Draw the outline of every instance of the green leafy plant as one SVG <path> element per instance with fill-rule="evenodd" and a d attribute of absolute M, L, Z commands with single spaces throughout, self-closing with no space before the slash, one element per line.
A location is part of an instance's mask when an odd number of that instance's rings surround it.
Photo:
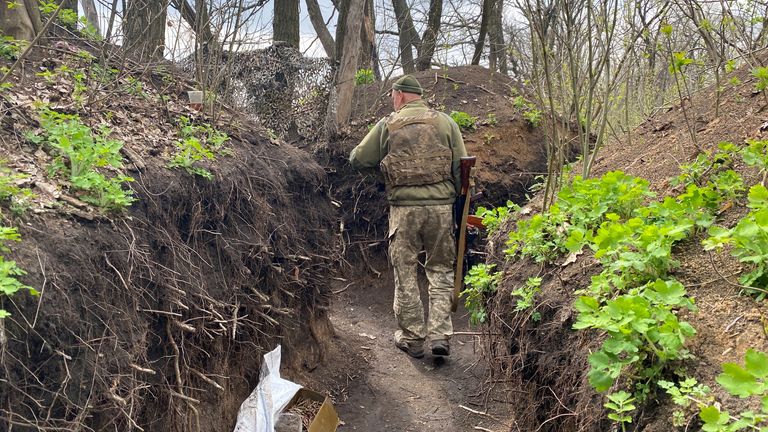
<path fill-rule="evenodd" d="M 502 273 L 498 272 L 494 272 L 495 265 L 491 264 L 478 264 L 470 268 L 463 282 L 467 285 L 467 288 L 460 294 L 465 297 L 465 307 L 470 313 L 470 321 L 473 325 L 477 325 L 486 321 L 487 317 L 487 312 L 485 306 L 486 297 L 496 292 L 498 284 L 501 279 Z"/>
<path fill-rule="evenodd" d="M 530 109 L 524 112 L 523 111 L 523 116 L 526 121 L 533 127 L 537 127 L 541 125 L 542 117 L 542 111 L 537 109 Z"/>
<path fill-rule="evenodd" d="M 672 418 L 672 424 L 677 427 L 681 427 L 687 425 L 687 418 L 695 414 L 701 406 L 712 402 L 713 398 L 710 394 L 710 388 L 700 383 L 694 378 L 688 377 L 684 377 L 676 383 L 671 381 L 661 380 L 657 383 L 660 388 L 664 389 L 678 408 L 673 411 Z"/>
<path fill-rule="evenodd" d="M 624 391 L 619 391 L 608 396 L 608 401 L 604 405 L 610 412 L 607 417 L 620 425 L 622 432 L 626 431 L 626 423 L 632 423 L 632 416 L 628 414 L 634 411 L 637 407 L 632 403 L 636 400 L 631 394 Z"/>
<path fill-rule="evenodd" d="M 573 328 L 578 329 L 594 328 L 604 331 L 609 335 L 599 350 L 588 356 L 591 369 L 588 375 L 590 384 L 598 391 L 607 391 L 619 377 L 624 369 L 633 368 L 632 373 L 639 378 L 640 384 L 656 380 L 665 364 L 670 361 L 690 357 L 683 345 L 687 339 L 696 333 L 689 323 L 680 321 L 673 310 L 679 308 L 695 309 L 682 284 L 676 281 L 660 279 L 637 288 L 617 297 L 602 301 L 592 296 L 580 296 L 574 306 L 579 313 Z"/>
<path fill-rule="evenodd" d="M 746 353 L 743 366 L 736 363 L 724 363 L 722 367 L 723 371 L 715 380 L 730 394 L 742 398 L 746 398 L 755 396 L 760 398 L 760 412 L 744 411 L 735 416 L 724 410 L 717 404 L 707 405 L 702 408 L 699 416 L 703 423 L 702 430 L 709 432 L 728 432 L 744 430 L 757 430 L 762 431 L 768 428 L 768 370 L 768 356 L 764 353 L 749 348 Z"/>
<path fill-rule="evenodd" d="M 25 41 L 18 40 L 10 36 L 0 36 L 0 58 L 4 58 L 8 60 L 16 60 L 25 48 L 27 44 Z"/>
<path fill-rule="evenodd" d="M 730 229 L 718 226 L 711 227 L 709 231 L 710 237 L 702 241 L 706 250 L 721 249 L 726 245 L 732 245 L 731 254 L 742 262 L 751 266 L 752 270 L 740 277 L 739 282 L 744 286 L 757 288 L 752 293 L 756 294 L 758 299 L 765 298 L 768 287 L 768 189 L 761 185 L 756 185 L 749 189 L 748 205 L 752 210 L 740 220 L 734 228 Z"/>
<path fill-rule="evenodd" d="M 748 165 L 758 167 L 763 174 L 762 184 L 765 185 L 766 177 L 766 173 L 768 173 L 768 140 L 746 140 L 747 146 L 741 150 L 741 155 L 744 161 Z"/>
<path fill-rule="evenodd" d="M 525 285 L 510 292 L 511 296 L 517 297 L 517 301 L 514 310 L 517 312 L 526 310 L 530 308 L 534 305 L 534 297 L 540 290 L 542 278 L 538 277 L 527 278 Z"/>
<path fill-rule="evenodd" d="M 97 133 L 82 123 L 77 115 L 63 114 L 43 107 L 40 113 L 41 135 L 27 134 L 27 138 L 34 143 L 46 145 L 55 157 L 49 171 L 53 175 L 62 174 L 66 176 L 73 187 L 82 192 L 80 198 L 84 201 L 108 210 L 121 210 L 135 201 L 132 190 L 123 188 L 122 184 L 134 180 L 130 177 L 122 175 L 107 177 L 97 169 L 110 167 L 116 169 L 122 168 L 122 157 L 120 153 L 123 143 L 108 138 L 111 131 L 103 125 Z"/>
<path fill-rule="evenodd" d="M 195 165 L 198 162 L 210 160 L 214 160 L 218 154 L 224 153 L 223 145 L 229 138 L 226 134 L 215 129 L 210 124 L 194 124 L 188 117 L 182 116 L 177 119 L 180 127 L 180 140 L 176 142 L 176 151 L 168 165 L 171 168 L 179 167 L 185 169 L 188 173 L 200 176 L 209 180 L 213 178 L 212 174 L 209 170 Z"/>
<path fill-rule="evenodd" d="M 5 161 L 0 159 L 0 203 L 9 202 L 9 206 L 12 213 L 17 215 L 21 214 L 28 208 L 34 196 L 30 189 L 18 187 L 15 183 L 26 178 L 28 176 L 16 173 L 5 165 Z M 2 212 L 0 210 L 0 220 L 2 216 Z"/>
<path fill-rule="evenodd" d="M 486 229 L 489 235 L 497 230 L 500 224 L 507 218 L 510 213 L 517 213 L 521 208 L 516 204 L 508 200 L 505 206 L 493 209 L 489 209 L 481 206 L 477 208 L 475 215 L 482 218 L 482 222 Z"/>
<path fill-rule="evenodd" d="M 751 71 L 752 76 L 756 79 L 755 88 L 756 91 L 765 91 L 768 87 L 768 67 L 757 67 Z"/>
<path fill-rule="evenodd" d="M 461 129 L 473 131 L 477 128 L 476 122 L 477 123 L 478 118 L 470 115 L 468 113 L 461 111 L 451 111 L 450 116 L 458 125 Z"/>
<path fill-rule="evenodd" d="M 0 255 L 0 295 L 10 296 L 21 290 L 26 289 L 33 295 L 40 295 L 35 289 L 20 282 L 17 277 L 27 274 L 24 270 L 17 266 L 16 261 L 8 260 L 1 254 Z M 0 253 L 5 253 L 10 251 L 7 243 L 12 241 L 17 242 L 22 239 L 15 228 L 0 225 Z M 0 319 L 10 316 L 10 313 L 5 310 L 0 308 Z"/>
<path fill-rule="evenodd" d="M 485 123 L 490 126 L 496 126 L 498 123 L 498 121 L 495 113 L 489 113 L 485 119 Z"/>
<path fill-rule="evenodd" d="M 374 74 L 372 69 L 358 69 L 355 74 L 355 85 L 359 85 L 370 84 L 374 82 Z"/>

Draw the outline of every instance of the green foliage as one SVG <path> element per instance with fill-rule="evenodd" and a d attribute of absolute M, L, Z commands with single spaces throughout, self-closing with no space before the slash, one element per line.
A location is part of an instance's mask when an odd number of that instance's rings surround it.
<path fill-rule="evenodd" d="M 613 213 L 626 217 L 648 197 L 654 196 L 649 190 L 647 181 L 627 175 L 620 171 L 605 173 L 600 179 L 584 179 L 578 176 L 571 182 L 563 185 L 556 202 L 552 205 L 547 213 L 535 215 L 528 219 L 518 221 L 516 229 L 509 233 L 506 254 L 512 256 L 532 257 L 537 262 L 551 261 L 563 251 L 577 252 L 592 238 L 594 229 L 603 221 L 606 214 Z"/>
<path fill-rule="evenodd" d="M 540 290 L 542 278 L 538 277 L 532 277 L 527 280 L 525 285 L 517 289 L 510 291 L 511 295 L 518 298 L 514 311 L 518 312 L 526 310 L 530 308 L 534 305 L 533 298 Z"/>
<path fill-rule="evenodd" d="M 476 130 L 478 118 L 470 115 L 465 112 L 461 111 L 451 111 L 450 116 L 458 125 L 462 129 L 472 131 Z"/>
<path fill-rule="evenodd" d="M 4 202 L 9 202 L 9 206 L 12 213 L 18 215 L 24 212 L 29 206 L 31 201 L 34 196 L 30 189 L 18 187 L 15 183 L 27 177 L 21 174 L 16 173 L 5 165 L 5 161 L 0 158 L 0 205 Z M 0 211 L 0 221 L 2 218 L 2 211 Z"/>
<path fill-rule="evenodd" d="M 752 210 L 738 222 L 734 228 L 730 229 L 718 226 L 711 227 L 709 231 L 710 237 L 703 241 L 705 250 L 720 249 L 727 245 L 732 245 L 732 255 L 737 258 L 743 263 L 749 264 L 752 270 L 738 278 L 743 286 L 758 288 L 754 290 L 746 290 L 757 295 L 758 299 L 763 299 L 766 295 L 765 291 L 768 287 L 768 189 L 761 185 L 754 185 L 750 190 L 748 196 L 748 205 Z"/>
<path fill-rule="evenodd" d="M 763 174 L 768 171 L 768 140 L 746 140 L 747 146 L 741 150 L 741 155 L 745 163 L 751 166 L 757 166 Z"/>
<path fill-rule="evenodd" d="M 672 25 L 666 23 L 661 26 L 660 30 L 665 36 L 670 37 L 673 31 L 673 29 Z"/>
<path fill-rule="evenodd" d="M 672 55 L 672 61 L 669 67 L 670 73 L 677 74 L 683 74 L 685 67 L 695 62 L 693 59 L 687 57 L 685 52 L 674 52 Z"/>
<path fill-rule="evenodd" d="M 526 121 L 533 127 L 537 127 L 541 125 L 542 117 L 542 111 L 535 109 L 530 109 L 524 112 L 523 111 L 523 116 Z"/>
<path fill-rule="evenodd" d="M 198 175 L 209 180 L 213 178 L 212 173 L 206 169 L 195 165 L 199 161 L 214 160 L 218 154 L 224 154 L 223 143 L 230 139 L 226 134 L 217 130 L 208 124 L 193 124 L 188 117 L 182 116 L 178 119 L 181 140 L 176 142 L 176 151 L 168 165 L 171 168 L 179 167 L 185 169 L 189 174 Z"/>
<path fill-rule="evenodd" d="M 0 255 L 0 296 L 10 296 L 23 289 L 27 290 L 33 295 L 40 295 L 34 288 L 27 286 L 20 282 L 17 277 L 27 274 L 24 270 L 18 267 L 15 261 L 8 260 L 2 255 Z M 13 241 L 17 242 L 21 240 L 20 236 L 15 228 L 0 225 L 0 253 L 8 253 L 10 250 L 6 243 Z M 0 308 L 0 319 L 8 317 L 10 314 L 6 311 Z"/>
<path fill-rule="evenodd" d="M 490 126 L 494 126 L 498 124 L 498 121 L 495 113 L 489 113 L 486 118 L 485 121 L 486 124 Z"/>
<path fill-rule="evenodd" d="M 588 356 L 591 369 L 588 375 L 590 384 L 598 391 L 606 391 L 613 385 L 625 368 L 634 368 L 632 374 L 638 377 L 640 383 L 656 380 L 667 362 L 690 357 L 683 345 L 688 338 L 694 335 L 695 331 L 691 325 L 678 319 L 673 310 L 679 308 L 696 309 L 682 284 L 676 281 L 658 279 L 637 288 L 630 289 L 627 293 L 602 301 L 592 296 L 581 296 L 574 305 L 579 314 L 573 328 L 578 329 L 598 329 L 607 333 L 608 337 L 599 350 Z M 638 386 L 642 397 L 646 388 Z"/>
<path fill-rule="evenodd" d="M 34 143 L 45 144 L 50 150 L 55 159 L 49 170 L 52 175 L 61 174 L 66 176 L 74 188 L 83 192 L 82 200 L 108 210 L 121 210 L 135 201 L 132 190 L 122 188 L 123 183 L 133 181 L 131 177 L 120 175 L 108 177 L 96 170 L 100 168 L 122 168 L 122 158 L 120 151 L 123 145 L 120 141 L 109 139 L 110 130 L 103 125 L 97 133 L 82 123 L 77 115 L 63 114 L 43 107 L 40 112 L 40 123 L 43 130 L 41 135 L 27 134 L 27 138 Z"/>
<path fill-rule="evenodd" d="M 465 307 L 470 313 L 470 321 L 473 325 L 477 325 L 486 321 L 487 317 L 487 313 L 485 307 L 485 301 L 486 297 L 496 292 L 498 284 L 501 279 L 502 273 L 493 271 L 496 265 L 478 264 L 470 268 L 463 282 L 468 286 L 461 294 L 465 299 Z"/>
<path fill-rule="evenodd" d="M 707 405 L 702 408 L 699 416 L 703 423 L 702 430 L 709 432 L 729 432 L 747 429 L 765 431 L 768 427 L 768 367 L 768 357 L 765 353 L 749 349 L 746 353 L 743 366 L 736 363 L 726 363 L 722 365 L 723 372 L 717 378 L 717 382 L 732 395 L 742 398 L 746 398 L 755 396 L 760 398 L 760 411 L 756 413 L 751 411 L 742 412 L 737 415 L 732 415 L 725 411 L 717 404 Z"/>
<path fill-rule="evenodd" d="M 374 75 L 373 70 L 369 69 L 358 69 L 355 74 L 355 85 L 370 84 L 374 82 Z"/>
<path fill-rule="evenodd" d="M 632 418 L 629 414 L 636 409 L 635 405 L 632 403 L 636 400 L 632 395 L 624 391 L 621 391 L 608 395 L 608 401 L 603 405 L 612 412 L 608 416 L 609 418 L 619 424 L 620 424 L 622 431 L 626 431 L 626 423 L 632 423 Z"/>
<path fill-rule="evenodd" d="M 694 410 L 706 403 L 712 402 L 713 398 L 710 394 L 710 388 L 699 383 L 695 378 L 685 377 L 677 383 L 665 380 L 661 380 L 657 383 L 660 388 L 664 389 L 678 408 L 673 411 L 672 418 L 672 425 L 678 427 L 682 427 L 686 425 L 688 417 L 692 415 Z"/>
<path fill-rule="evenodd" d="M 500 224 L 507 218 L 509 214 L 519 212 L 520 208 L 519 206 L 511 201 L 507 201 L 506 206 L 493 209 L 488 209 L 482 206 L 478 207 L 475 214 L 483 219 L 482 221 L 489 235 L 497 230 Z"/>
<path fill-rule="evenodd" d="M 16 60 L 27 45 L 25 41 L 18 40 L 10 36 L 4 36 L 0 35 L 0 57 L 9 60 Z"/>
<path fill-rule="evenodd" d="M 768 67 L 757 67 L 751 71 L 752 77 L 756 78 L 755 89 L 757 91 L 765 91 L 768 87 Z"/>
<path fill-rule="evenodd" d="M 513 101 L 513 106 L 517 109 L 521 111 L 523 117 L 532 127 L 536 127 L 540 126 L 542 119 L 543 114 L 541 110 L 537 109 L 536 105 L 526 99 L 522 96 L 516 96 Z"/>

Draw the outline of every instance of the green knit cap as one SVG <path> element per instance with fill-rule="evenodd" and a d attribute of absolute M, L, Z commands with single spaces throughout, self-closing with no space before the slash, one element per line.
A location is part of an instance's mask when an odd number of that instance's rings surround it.
<path fill-rule="evenodd" d="M 423 94 L 423 90 L 420 84 L 417 79 L 410 75 L 406 75 L 396 80 L 392 87 L 394 90 L 421 95 Z"/>

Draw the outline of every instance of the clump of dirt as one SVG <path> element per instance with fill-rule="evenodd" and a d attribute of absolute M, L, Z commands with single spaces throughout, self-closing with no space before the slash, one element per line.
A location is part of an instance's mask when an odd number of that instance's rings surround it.
<path fill-rule="evenodd" d="M 19 184 L 37 194 L 28 212 L 13 218 L 3 202 L 1 224 L 17 226 L 22 239 L 6 256 L 28 272 L 20 280 L 41 292 L 38 298 L 20 292 L 12 297 L 2 297 L 2 307 L 13 314 L 0 322 L 0 424 L 9 429 L 30 430 L 55 429 L 177 431 L 231 431 L 239 405 L 257 384 L 261 354 L 282 343 L 285 361 L 292 370 L 311 369 L 323 360 L 332 329 L 326 316 L 331 295 L 326 281 L 336 258 L 335 211 L 328 196 L 328 180 L 324 170 L 302 151 L 267 137 L 263 130 L 222 109 L 214 118 L 187 107 L 184 98 L 191 85 L 174 73 L 171 64 L 146 69 L 117 54 L 104 63 L 98 50 L 71 42 L 51 41 L 52 46 L 39 48 L 11 75 L 13 87 L 0 93 L 0 152 L 13 173 L 29 176 Z M 138 201 L 121 213 L 105 213 L 81 201 L 66 180 L 44 174 L 52 160 L 48 150 L 25 140 L 24 134 L 37 128 L 39 102 L 61 112 L 76 114 L 90 127 L 109 126 L 112 138 L 124 142 L 125 172 L 136 180 L 130 185 Z M 212 181 L 166 166 L 178 140 L 180 116 L 188 117 L 194 125 L 207 123 L 231 136 L 215 161 L 199 164 L 212 172 Z"/>
<path fill-rule="evenodd" d="M 511 405 L 524 407 L 517 420 L 519 430 L 558 431 L 562 430 L 603 431 L 612 427 L 604 408 L 604 396 L 595 392 L 587 380 L 588 354 L 599 348 L 603 335 L 592 331 L 573 331 L 575 291 L 588 285 L 591 277 L 600 272 L 600 266 L 588 252 L 572 263 L 564 266 L 564 259 L 543 266 L 529 261 L 507 261 L 503 252 L 505 240 L 514 223 L 511 219 L 489 242 L 490 262 L 495 262 L 505 275 L 499 290 L 489 303 L 490 333 L 499 335 L 487 339 L 495 372 L 511 382 Z M 680 173 L 680 165 L 690 163 L 700 151 L 713 151 L 722 140 L 740 145 L 747 139 L 768 139 L 765 123 L 766 98 L 754 90 L 755 80 L 745 68 L 732 73 L 742 84 L 727 88 L 717 100 L 714 88 L 700 92 L 684 102 L 652 116 L 634 131 L 601 150 L 593 172 L 596 177 L 614 169 L 649 180 L 659 199 L 681 193 L 668 180 Z M 764 325 L 767 309 L 764 303 L 740 294 L 736 276 L 745 268 L 726 252 L 706 253 L 700 243 L 708 234 L 702 233 L 676 247 L 674 256 L 681 264 L 672 275 L 684 284 L 700 309 L 696 313 L 684 313 L 685 319 L 697 329 L 697 335 L 689 341 L 688 348 L 695 357 L 681 365 L 687 374 L 713 389 L 713 394 L 730 413 L 737 413 L 756 408 L 754 403 L 729 396 L 715 381 L 723 362 L 742 363 L 747 348 L 768 351 L 768 340 Z M 660 390 L 635 416 L 631 430 L 656 431 L 676 430 L 671 421 L 672 401 Z M 514 302 L 508 292 L 523 285 L 529 276 L 544 277 L 533 311 L 513 313 Z M 731 227 L 745 212 L 746 199 L 741 199 L 723 209 L 716 223 Z M 734 167 L 744 178 L 747 187 L 760 182 L 762 176 L 737 161 Z M 687 420 L 689 431 L 701 427 L 694 412 Z M 540 314 L 540 321 L 530 319 L 533 312 Z M 535 199 L 530 205 L 534 209 L 539 205 Z"/>

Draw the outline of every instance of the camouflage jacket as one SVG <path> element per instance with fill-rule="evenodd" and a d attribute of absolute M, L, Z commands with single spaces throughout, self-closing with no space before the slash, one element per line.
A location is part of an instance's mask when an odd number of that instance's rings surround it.
<path fill-rule="evenodd" d="M 387 186 L 387 198 L 390 204 L 395 206 L 412 205 L 429 205 L 452 204 L 460 190 L 460 175 L 459 166 L 460 158 L 467 155 L 463 140 L 458 125 L 447 115 L 443 113 L 438 113 L 437 129 L 441 145 L 451 150 L 452 155 L 451 172 L 453 178 L 432 184 L 422 185 Z M 378 166 L 389 152 L 390 141 L 387 124 L 401 117 L 411 117 L 421 115 L 429 109 L 423 100 L 417 100 L 408 103 L 399 110 L 380 120 L 363 139 L 359 145 L 352 150 L 349 160 L 353 168 L 357 169 L 374 168 Z"/>

